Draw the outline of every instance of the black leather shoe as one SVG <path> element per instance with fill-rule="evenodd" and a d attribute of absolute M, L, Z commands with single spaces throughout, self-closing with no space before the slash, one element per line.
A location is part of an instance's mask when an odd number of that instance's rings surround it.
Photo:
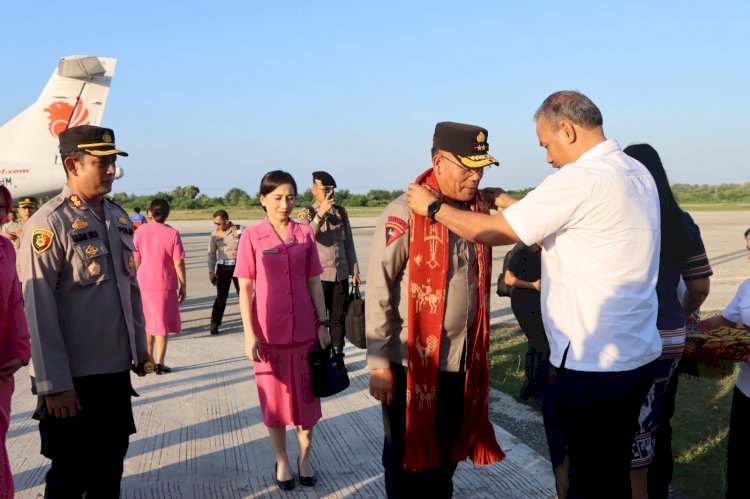
<path fill-rule="evenodd" d="M 219 334 L 219 330 L 217 329 L 211 329 L 210 332 L 211 335 L 217 335 Z"/>
<path fill-rule="evenodd" d="M 317 479 L 315 475 L 308 477 L 302 476 L 299 465 L 299 456 L 297 460 L 298 468 L 298 474 L 301 485 L 311 487 L 315 485 L 317 481 Z"/>
<path fill-rule="evenodd" d="M 172 372 L 172 369 L 164 364 L 156 364 L 155 367 L 155 374 L 159 375 Z"/>
<path fill-rule="evenodd" d="M 277 479 L 277 471 L 278 465 L 276 462 L 275 464 L 274 481 L 278 487 L 282 490 L 287 491 L 292 491 L 295 487 L 295 482 L 293 477 L 289 480 L 284 481 Z"/>

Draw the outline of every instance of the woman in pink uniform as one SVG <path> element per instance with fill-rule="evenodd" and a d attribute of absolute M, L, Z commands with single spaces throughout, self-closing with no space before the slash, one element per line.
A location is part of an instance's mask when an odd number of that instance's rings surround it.
<path fill-rule="evenodd" d="M 134 242 L 137 252 L 135 256 L 138 267 L 137 278 L 141 292 L 148 344 L 148 353 L 156 360 L 155 373 L 160 374 L 171 372 L 171 368 L 164 364 L 167 346 L 168 334 L 181 332 L 179 306 L 186 298 L 186 275 L 184 261 L 185 255 L 179 232 L 165 223 L 170 211 L 169 203 L 162 199 L 154 199 L 148 211 L 154 222 L 142 225 L 134 234 Z M 156 346 L 156 355 L 154 355 L 154 342 Z"/>
<path fill-rule="evenodd" d="M 291 220 L 297 193 L 296 183 L 289 173 L 278 170 L 267 173 L 261 181 L 259 197 L 267 216 L 260 224 L 245 229 L 239 244 L 235 273 L 240 285 L 240 305 L 244 329 L 246 354 L 254 363 L 254 370 L 264 424 L 268 427 L 276 458 L 275 483 L 283 490 L 293 490 L 295 483 L 286 448 L 286 425 L 296 425 L 300 450 L 297 465 L 300 484 L 311 487 L 316 481 L 310 460 L 313 427 L 321 416 L 320 400 L 313 396 L 307 355 L 319 344 L 324 348 L 331 343 L 326 316 L 323 291 L 319 276 L 322 271 L 312 230 Z"/>
<path fill-rule="evenodd" d="M 6 435 L 9 428 L 11 400 L 14 389 L 14 373 L 21 367 L 28 364 L 30 357 L 29 335 L 24 310 L 22 293 L 16 270 L 15 249 L 8 239 L 0 237 L 0 498 L 12 498 L 14 494 L 13 480 L 6 448 Z M 0 185 L 0 222 L 4 220 L 11 207 L 11 194 L 4 185 Z"/>

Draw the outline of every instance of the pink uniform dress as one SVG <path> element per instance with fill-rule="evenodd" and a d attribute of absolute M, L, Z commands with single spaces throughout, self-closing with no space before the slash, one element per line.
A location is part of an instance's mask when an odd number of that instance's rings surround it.
<path fill-rule="evenodd" d="M 320 399 L 313 396 L 307 355 L 315 348 L 317 341 L 317 318 L 307 282 L 307 277 L 320 275 L 323 271 L 318 255 L 316 243 L 311 228 L 290 220 L 286 242 L 282 242 L 267 218 L 260 223 L 243 231 L 239 245 L 234 276 L 255 280 L 255 292 L 252 302 L 252 316 L 253 328 L 261 347 L 264 359 L 260 362 L 254 362 L 254 370 L 264 424 L 269 427 L 299 425 L 306 429 L 312 428 L 321 416 Z"/>
<path fill-rule="evenodd" d="M 174 260 L 184 260 L 185 255 L 179 232 L 168 225 L 156 221 L 141 226 L 134 234 L 134 243 L 137 252 L 135 257 L 139 264 L 137 278 L 141 292 L 146 333 L 155 336 L 165 336 L 170 333 L 178 333 L 182 330 L 177 293 L 178 281 L 174 264 Z"/>
<path fill-rule="evenodd" d="M 16 272 L 15 249 L 8 239 L 0 236 L 0 365 L 4 365 L 15 359 L 21 359 L 24 363 L 28 363 L 30 355 L 29 335 L 24 310 L 21 288 Z M 0 498 L 12 498 L 14 494 L 13 480 L 6 448 L 6 435 L 9 428 L 11 404 L 11 400 L 14 389 L 14 379 L 12 377 L 0 381 Z"/>

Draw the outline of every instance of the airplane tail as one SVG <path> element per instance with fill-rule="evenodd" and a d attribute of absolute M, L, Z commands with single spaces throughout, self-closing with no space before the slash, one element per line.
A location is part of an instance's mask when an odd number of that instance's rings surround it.
<path fill-rule="evenodd" d="M 45 164 L 59 163 L 58 138 L 59 133 L 70 127 L 81 125 L 100 125 L 108 96 L 110 84 L 116 65 L 116 59 L 90 56 L 70 56 L 61 58 L 58 65 L 37 101 L 0 128 L 0 157 L 3 161 Z"/>

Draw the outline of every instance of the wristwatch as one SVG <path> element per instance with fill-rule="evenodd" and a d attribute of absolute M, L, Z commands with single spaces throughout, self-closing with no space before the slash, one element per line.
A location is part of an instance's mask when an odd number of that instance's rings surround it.
<path fill-rule="evenodd" d="M 441 200 L 435 200 L 429 204 L 427 209 L 427 213 L 428 219 L 429 217 L 434 224 L 436 215 L 443 203 Z"/>
<path fill-rule="evenodd" d="M 323 319 L 325 320 L 320 320 L 318 321 L 318 325 L 321 326 L 330 327 L 330 320 L 328 319 Z"/>

